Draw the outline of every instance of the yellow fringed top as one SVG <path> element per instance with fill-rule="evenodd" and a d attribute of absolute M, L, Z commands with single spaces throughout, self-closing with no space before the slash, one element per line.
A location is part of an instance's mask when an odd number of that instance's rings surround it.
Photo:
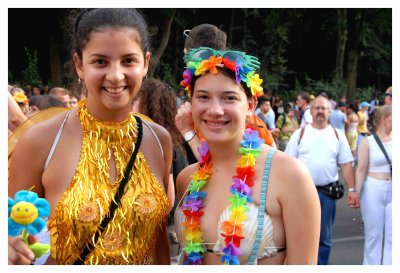
<path fill-rule="evenodd" d="M 80 158 L 75 175 L 70 185 L 62 197 L 48 223 L 51 243 L 51 256 L 56 260 L 57 264 L 72 264 L 79 256 L 87 241 L 93 239 L 101 222 L 108 212 L 110 203 L 114 196 L 134 148 L 137 130 L 136 121 L 132 113 L 125 121 L 118 123 L 111 123 L 98 120 L 89 114 L 86 107 L 86 100 L 80 102 L 78 114 L 83 128 L 83 139 Z M 93 251 L 87 256 L 84 264 L 154 264 L 156 239 L 158 230 L 164 222 L 168 212 L 169 202 L 165 192 L 152 172 L 143 154 L 139 151 L 132 170 L 131 176 L 126 186 L 124 195 L 114 217 L 100 236 Z M 110 182 L 110 174 L 109 161 L 112 152 L 115 160 L 117 173 L 115 182 Z"/>

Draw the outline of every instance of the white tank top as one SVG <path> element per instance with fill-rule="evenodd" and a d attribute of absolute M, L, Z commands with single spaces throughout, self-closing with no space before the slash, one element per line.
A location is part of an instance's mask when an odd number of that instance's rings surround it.
<path fill-rule="evenodd" d="M 390 173 L 390 166 L 386 159 L 386 158 L 383 153 L 376 141 L 373 135 L 367 137 L 369 144 L 369 164 L 368 171 L 374 173 Z M 388 142 L 382 142 L 383 145 L 391 161 L 392 161 L 392 141 Z"/>

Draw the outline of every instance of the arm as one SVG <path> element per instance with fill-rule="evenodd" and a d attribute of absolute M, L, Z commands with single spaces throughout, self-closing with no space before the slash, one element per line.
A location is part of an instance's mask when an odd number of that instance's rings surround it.
<path fill-rule="evenodd" d="M 175 192 L 174 185 L 173 176 L 171 173 L 169 176 L 169 179 L 167 191 L 167 195 L 170 202 L 169 211 L 169 213 L 172 209 L 174 205 L 175 199 Z"/>
<path fill-rule="evenodd" d="M 199 159 L 199 154 L 197 150 L 201 145 L 201 141 L 199 137 L 198 138 L 197 133 L 191 140 L 187 142 L 189 145 L 193 153 L 197 160 Z"/>
<path fill-rule="evenodd" d="M 355 186 L 358 193 L 361 193 L 362 187 L 365 180 L 365 178 L 367 174 L 369 161 L 369 144 L 367 139 L 363 139 L 359 147 L 358 152 L 358 162 L 355 177 Z"/>
<path fill-rule="evenodd" d="M 354 173 L 352 165 L 352 162 L 347 162 L 349 163 L 341 164 L 341 167 L 343 174 L 344 179 L 349 189 L 350 188 L 355 188 Z M 348 195 L 348 203 L 350 207 L 354 208 L 358 208 L 359 206 L 359 195 L 357 191 L 355 192 L 349 192 Z"/>
<path fill-rule="evenodd" d="M 170 192 L 174 193 L 174 189 L 172 176 L 170 172 L 172 163 L 172 154 L 173 150 L 172 145 L 172 140 L 170 135 L 166 129 L 153 123 L 151 123 L 152 128 L 154 129 L 158 136 L 162 144 L 164 152 L 164 158 L 165 166 L 163 178 L 163 184 L 169 200 L 170 204 L 168 211 L 169 214 L 170 209 L 173 205 L 174 201 L 170 195 Z M 168 215 L 167 214 L 163 224 L 159 228 L 157 235 L 157 240 L 155 248 L 156 252 L 156 264 L 160 264 L 169 265 L 170 263 L 169 241 L 168 240 L 166 223 Z"/>
<path fill-rule="evenodd" d="M 339 140 L 338 138 L 339 145 L 337 161 L 340 166 L 341 167 L 345 183 L 347 184 L 348 188 L 355 188 L 354 173 L 353 166 L 352 168 L 352 163 L 354 159 L 347 139 L 342 131 L 336 130 Z M 352 208 L 359 208 L 359 195 L 356 191 L 348 193 L 348 205 Z"/>
<path fill-rule="evenodd" d="M 25 115 L 23 113 L 21 109 L 10 93 L 8 93 L 8 128 L 10 131 L 14 131 L 21 123 L 27 119 Z"/>
<path fill-rule="evenodd" d="M 192 117 L 191 108 L 191 104 L 190 102 L 186 102 L 180 106 L 175 117 L 175 123 L 177 128 L 181 134 L 183 136 L 184 136 L 186 132 L 194 130 L 194 126 Z M 197 148 L 201 146 L 201 141 L 200 139 L 196 134 L 188 143 L 194 155 L 197 159 L 199 159 L 199 155 L 197 149 Z"/>
<path fill-rule="evenodd" d="M 155 263 L 159 265 L 169 265 L 170 263 L 169 240 L 168 242 L 166 223 L 164 222 L 159 229 L 159 231 L 157 237 L 156 248 L 155 246 L 156 252 L 156 261 Z"/>
<path fill-rule="evenodd" d="M 9 172 L 8 195 L 13 198 L 14 198 L 15 193 L 21 190 L 31 189 L 37 193 L 40 197 L 44 197 L 44 190 L 41 182 L 42 168 L 43 167 L 41 158 L 43 155 L 43 149 L 39 146 L 40 136 L 37 135 L 34 128 L 30 128 L 21 138 L 17 143 L 10 159 Z M 34 259 L 33 253 L 22 240 L 20 236 L 16 237 L 8 237 L 8 264 L 31 264 Z M 35 236 L 29 236 L 35 241 L 36 241 Z M 33 155 L 36 160 L 31 160 Z M 46 132 L 43 133 L 45 136 Z"/>
<path fill-rule="evenodd" d="M 281 181 L 287 181 L 281 190 L 282 192 L 279 200 L 281 204 L 286 239 L 287 257 L 286 264 L 316 264 L 318 254 L 320 227 L 320 217 L 321 213 L 318 195 L 314 184 L 308 169 L 295 158 L 286 159 L 285 166 L 290 166 L 291 171 L 288 173 L 286 168 L 282 168 L 282 177 L 286 177 Z"/>

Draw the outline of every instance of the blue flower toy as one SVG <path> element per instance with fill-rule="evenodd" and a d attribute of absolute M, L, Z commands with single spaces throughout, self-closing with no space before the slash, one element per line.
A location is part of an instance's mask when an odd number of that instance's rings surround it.
<path fill-rule="evenodd" d="M 50 244 L 43 244 L 39 243 L 29 244 L 28 239 L 28 234 L 36 235 L 45 227 L 46 223 L 42 218 L 44 217 L 48 217 L 50 213 L 50 206 L 47 200 L 43 198 L 38 198 L 38 195 L 34 192 L 23 190 L 15 193 L 15 200 L 8 198 L 8 236 L 18 236 L 22 233 L 22 239 L 35 254 L 35 258 L 39 258 L 50 250 Z"/>

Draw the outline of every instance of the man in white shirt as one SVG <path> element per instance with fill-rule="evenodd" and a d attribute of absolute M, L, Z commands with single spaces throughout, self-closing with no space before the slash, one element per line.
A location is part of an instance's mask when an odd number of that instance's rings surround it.
<path fill-rule="evenodd" d="M 301 92 L 298 96 L 296 102 L 296 103 L 298 106 L 303 112 L 303 113 L 300 126 L 301 128 L 306 126 L 307 124 L 311 124 L 312 122 L 312 116 L 310 112 L 310 104 L 309 106 L 310 100 L 310 96 L 308 92 Z"/>
<path fill-rule="evenodd" d="M 342 169 L 344 179 L 349 188 L 348 201 L 349 206 L 353 208 L 359 207 L 359 198 L 355 188 L 354 173 L 352 167 L 353 157 L 347 139 L 342 131 L 333 129 L 329 124 L 330 104 L 328 100 L 322 96 L 318 96 L 312 103 L 311 107 L 312 123 L 294 132 L 284 152 L 297 158 L 307 166 L 317 187 L 325 186 L 339 180 L 337 165 L 339 164 Z M 318 264 L 328 264 L 332 243 L 332 228 L 335 216 L 336 206 L 336 200 L 323 193 L 318 190 L 321 207 L 321 228 L 318 259 Z"/>

